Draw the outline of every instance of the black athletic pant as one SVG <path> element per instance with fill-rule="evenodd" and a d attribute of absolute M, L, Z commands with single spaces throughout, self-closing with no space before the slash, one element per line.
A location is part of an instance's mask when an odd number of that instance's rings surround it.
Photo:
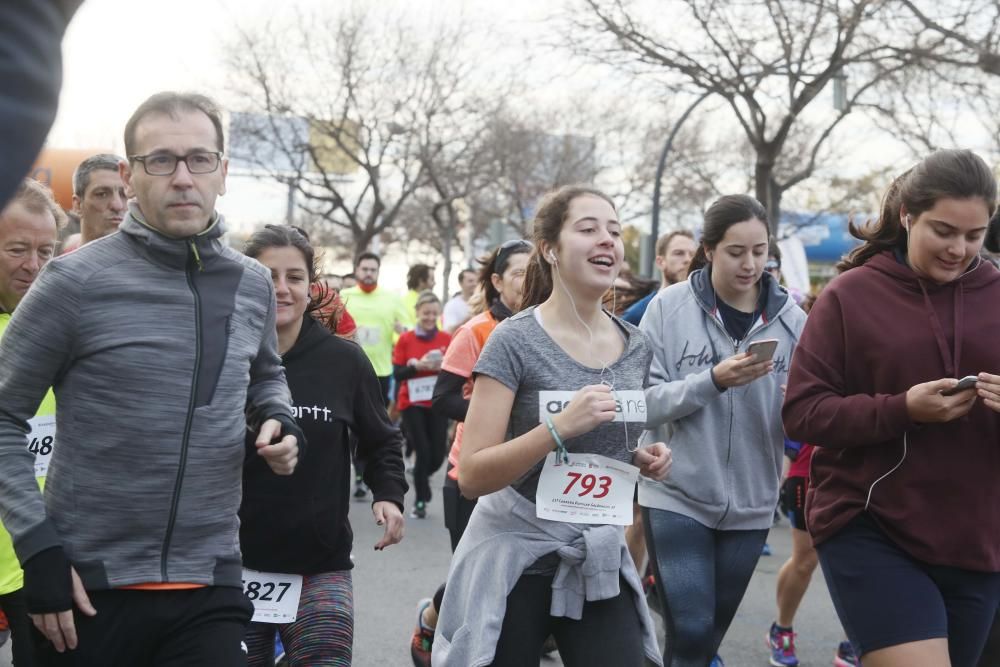
<path fill-rule="evenodd" d="M 621 593 L 615 598 L 585 603 L 581 619 L 577 621 L 564 617 L 554 618 L 549 614 L 554 576 L 536 575 L 522 575 L 508 597 L 506 611 L 492 667 L 525 667 L 539 664 L 542 646 L 549 635 L 554 636 L 563 664 L 567 667 L 590 667 L 596 665 L 613 665 L 617 667 L 639 667 L 647 662 L 644 655 L 640 618 L 637 611 L 634 597 L 628 584 L 620 578 Z"/>
<path fill-rule="evenodd" d="M 87 592 L 98 615 L 89 617 L 75 611 L 74 618 L 79 640 L 77 649 L 59 653 L 35 628 L 37 664 L 47 667 L 245 667 L 247 658 L 243 642 L 254 609 L 240 588 L 211 586 L 197 589 L 176 591 L 112 590 Z"/>
<path fill-rule="evenodd" d="M 441 415 L 428 408 L 410 406 L 403 411 L 402 418 L 407 439 L 412 441 L 416 454 L 416 461 L 414 469 L 414 484 L 417 501 L 429 502 L 432 496 L 429 481 L 430 476 L 440 468 L 445 458 L 447 446 L 446 438 L 448 421 L 446 416 Z"/>
<path fill-rule="evenodd" d="M 0 606 L 7 618 L 11 634 L 13 666 L 18 667 L 31 667 L 35 666 L 34 647 L 34 638 L 32 632 L 33 623 L 28 615 L 26 604 L 23 594 L 23 589 L 0 596 Z"/>
<path fill-rule="evenodd" d="M 470 519 L 478 500 L 470 500 L 461 495 L 457 482 L 446 476 L 442 491 L 443 502 L 445 517 L 445 524 L 450 536 L 452 553 L 454 553 Z"/>

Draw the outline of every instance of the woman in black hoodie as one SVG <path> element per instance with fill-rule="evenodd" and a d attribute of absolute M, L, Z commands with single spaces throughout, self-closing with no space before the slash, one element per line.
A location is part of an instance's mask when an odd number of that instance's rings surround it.
<path fill-rule="evenodd" d="M 335 336 L 311 314 L 323 306 L 323 296 L 310 297 L 310 286 L 317 281 L 314 251 L 304 233 L 294 227 L 269 225 L 249 238 L 243 251 L 270 268 L 276 293 L 278 345 L 293 401 L 293 411 L 311 449 L 291 477 L 268 476 L 266 464 L 253 453 L 254 439 L 247 437 L 248 461 L 245 467 L 240 536 L 245 572 L 245 589 L 255 604 L 257 614 L 247 633 L 248 665 L 273 665 L 275 633 L 279 634 L 291 664 L 350 664 L 353 635 L 353 597 L 351 581 L 352 530 L 348 521 L 352 433 L 358 438 L 357 457 L 366 463 L 364 477 L 374 496 L 373 511 L 377 524 L 385 526 L 385 536 L 374 546 L 377 551 L 401 540 L 403 527 L 402 507 L 407 487 L 401 455 L 402 436 L 388 421 L 375 372 L 359 346 Z M 282 610 L 279 597 L 294 596 L 301 576 L 301 595 L 298 604 Z M 256 622 L 266 615 L 272 622 Z"/>

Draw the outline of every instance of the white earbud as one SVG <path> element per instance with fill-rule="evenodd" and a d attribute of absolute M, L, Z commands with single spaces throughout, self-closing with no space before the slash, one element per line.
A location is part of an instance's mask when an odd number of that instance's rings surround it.
<path fill-rule="evenodd" d="M 904 218 L 904 229 L 908 232 L 910 231 L 911 217 L 908 213 Z"/>
<path fill-rule="evenodd" d="M 554 256 L 554 251 L 550 250 L 548 254 L 549 258 L 553 263 L 557 263 L 557 259 L 555 255 Z"/>

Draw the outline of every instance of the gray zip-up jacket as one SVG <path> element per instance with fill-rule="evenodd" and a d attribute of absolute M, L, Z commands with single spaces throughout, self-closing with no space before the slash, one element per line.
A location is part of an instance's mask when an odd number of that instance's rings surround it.
<path fill-rule="evenodd" d="M 707 268 L 692 273 L 688 281 L 668 287 L 652 299 L 639 327 L 649 338 L 654 352 L 647 395 L 647 428 L 654 430 L 652 441 L 668 441 L 674 461 L 669 476 L 662 483 L 640 478 L 639 504 L 683 514 L 715 530 L 769 529 L 777 502 L 783 451 L 783 429 L 780 411 L 783 399 L 781 385 L 785 384 L 792 356 L 807 316 L 769 274 L 763 273 L 761 287 L 765 292 L 762 312 L 746 337 L 737 344 L 729 335 L 717 313 L 716 297 Z M 711 369 L 726 358 L 745 351 L 752 341 L 777 338 L 773 372 L 749 384 L 719 391 L 711 376 Z"/>
<path fill-rule="evenodd" d="M 246 426 L 279 415 L 291 416 L 290 398 L 276 349 L 275 300 L 269 274 L 263 266 L 222 244 L 223 221 L 217 215 L 208 229 L 188 239 L 171 239 L 146 226 L 134 205 L 116 233 L 49 262 L 18 307 L 0 344 L 0 514 L 22 563 L 44 549 L 61 544 L 88 589 L 105 589 L 140 583 L 179 582 L 211 585 L 242 586 L 238 522 Z M 43 500 L 34 477 L 32 456 L 26 449 L 27 423 L 50 385 L 57 398 L 56 438 Z"/>

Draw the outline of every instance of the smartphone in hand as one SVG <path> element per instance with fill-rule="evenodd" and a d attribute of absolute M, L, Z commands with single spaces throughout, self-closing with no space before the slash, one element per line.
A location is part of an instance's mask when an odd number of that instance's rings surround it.
<path fill-rule="evenodd" d="M 765 339 L 752 342 L 748 346 L 747 351 L 754 356 L 757 363 L 770 360 L 772 359 L 779 343 L 778 339 Z"/>
<path fill-rule="evenodd" d="M 952 396 L 956 394 L 970 389 L 974 389 L 978 378 L 975 374 L 961 378 L 957 385 L 950 389 L 941 391 L 940 394 L 943 396 Z"/>

